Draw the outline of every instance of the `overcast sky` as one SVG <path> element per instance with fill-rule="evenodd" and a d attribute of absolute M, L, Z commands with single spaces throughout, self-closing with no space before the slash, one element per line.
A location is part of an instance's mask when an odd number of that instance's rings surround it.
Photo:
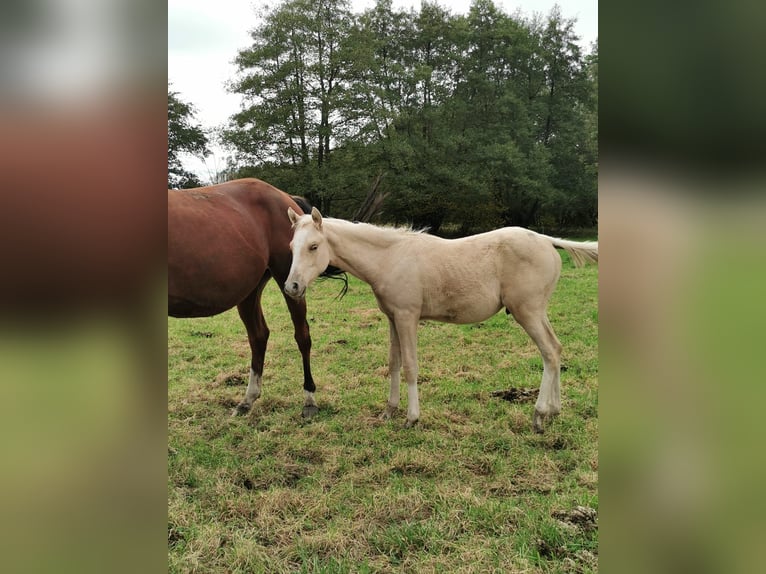
<path fill-rule="evenodd" d="M 237 51 L 249 45 L 250 41 L 249 31 L 257 25 L 257 13 L 267 3 L 257 0 L 222 0 L 218 2 L 207 0 L 168 0 L 168 77 L 172 90 L 178 92 L 182 100 L 196 107 L 196 121 L 207 129 L 225 124 L 230 116 L 240 109 L 240 96 L 227 93 L 225 83 L 235 77 L 236 69 L 232 63 Z M 538 12 L 546 15 L 555 4 L 559 5 L 564 17 L 576 19 L 575 31 L 581 38 L 581 45 L 586 52 L 597 37 L 597 0 L 495 0 L 495 4 L 509 15 L 519 9 L 527 18 Z M 191 157 L 185 162 L 187 168 L 197 173 L 203 181 L 208 181 L 216 171 L 224 167 L 226 152 L 212 145 L 213 154 L 203 162 Z M 466 14 L 472 0 L 438 0 L 438 4 L 455 14 Z M 374 5 L 376 0 L 351 0 L 352 11 L 358 13 Z M 421 0 L 393 0 L 393 8 L 412 7 L 419 9 Z M 268 4 L 275 6 L 276 0 Z"/>

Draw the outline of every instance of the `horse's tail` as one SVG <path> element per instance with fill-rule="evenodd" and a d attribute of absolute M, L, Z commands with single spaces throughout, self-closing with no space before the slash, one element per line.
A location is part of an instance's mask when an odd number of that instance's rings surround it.
<path fill-rule="evenodd" d="M 319 278 L 324 278 L 339 279 L 344 283 L 338 298 L 340 299 L 348 292 L 348 276 L 345 272 L 338 268 L 333 266 L 328 266 L 323 273 L 320 274 Z M 309 214 L 312 210 L 312 206 L 307 199 L 301 196 L 291 195 L 291 199 L 300 207 L 304 214 Z"/>
<path fill-rule="evenodd" d="M 571 241 L 542 235 L 552 243 L 554 247 L 561 248 L 570 254 L 572 260 L 576 267 L 582 267 L 588 262 L 598 263 L 598 241 L 583 242 Z"/>

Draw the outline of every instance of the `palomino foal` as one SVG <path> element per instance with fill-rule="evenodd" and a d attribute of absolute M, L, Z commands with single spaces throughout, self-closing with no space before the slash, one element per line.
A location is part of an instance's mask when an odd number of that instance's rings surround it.
<path fill-rule="evenodd" d="M 456 240 L 448 240 L 422 233 L 322 217 L 314 207 L 311 214 L 300 216 L 290 208 L 288 215 L 293 224 L 292 263 L 285 285 L 285 294 L 302 300 L 309 284 L 330 264 L 348 272 L 371 285 L 379 307 L 389 320 L 390 345 L 389 356 L 390 390 L 387 408 L 381 416 L 388 419 L 399 406 L 400 368 L 404 368 L 408 394 L 407 427 L 414 425 L 420 417 L 417 384 L 417 329 L 419 320 L 426 319 L 455 323 L 473 323 L 486 320 L 504 307 L 534 340 L 542 355 L 544 369 L 533 421 L 535 431 L 542 432 L 544 419 L 560 413 L 560 357 L 562 348 L 547 318 L 547 305 L 560 275 L 561 261 L 555 247 L 569 251 L 576 265 L 598 260 L 598 242 L 573 242 L 550 237 L 517 227 L 505 228 Z"/>

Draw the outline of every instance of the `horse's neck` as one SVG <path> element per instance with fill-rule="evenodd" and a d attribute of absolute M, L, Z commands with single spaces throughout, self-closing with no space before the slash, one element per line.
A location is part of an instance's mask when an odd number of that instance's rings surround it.
<path fill-rule="evenodd" d="M 391 247 L 405 238 L 397 231 L 361 224 L 354 224 L 339 220 L 325 222 L 325 233 L 334 257 L 330 263 L 348 272 L 369 284 L 374 286 L 380 274 L 380 264 L 387 256 Z"/>

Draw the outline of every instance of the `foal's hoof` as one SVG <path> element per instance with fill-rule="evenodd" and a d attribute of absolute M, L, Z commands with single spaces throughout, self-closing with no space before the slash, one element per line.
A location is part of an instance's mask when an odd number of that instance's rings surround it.
<path fill-rule="evenodd" d="M 544 433 L 544 424 L 546 419 L 551 420 L 559 414 L 556 412 L 546 415 L 542 414 L 535 410 L 533 417 L 533 428 L 535 433 L 542 434 Z"/>
<path fill-rule="evenodd" d="M 302 411 L 302 417 L 308 419 L 313 418 L 319 411 L 318 407 L 314 405 L 304 405 Z"/>
<path fill-rule="evenodd" d="M 413 421 L 407 420 L 404 426 L 405 429 L 411 428 L 417 425 L 418 421 L 418 419 L 417 419 Z"/>
<path fill-rule="evenodd" d="M 397 409 L 390 406 L 387 406 L 385 410 L 380 414 L 378 418 L 383 421 L 385 421 L 390 420 L 393 416 Z"/>
<path fill-rule="evenodd" d="M 238 404 L 232 412 L 230 416 L 241 416 L 246 415 L 251 411 L 251 406 L 244 402 Z"/>

